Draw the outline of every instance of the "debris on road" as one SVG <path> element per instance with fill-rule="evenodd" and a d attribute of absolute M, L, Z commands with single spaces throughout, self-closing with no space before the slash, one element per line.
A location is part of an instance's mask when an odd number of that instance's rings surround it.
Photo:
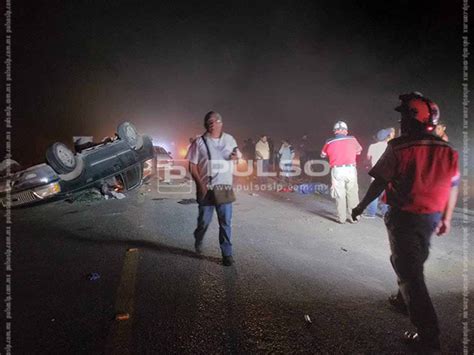
<path fill-rule="evenodd" d="M 319 194 L 328 195 L 330 190 L 328 185 L 327 184 L 319 183 L 306 183 L 298 185 L 297 185 L 293 187 L 294 191 L 299 193 L 302 194 Z"/>
<path fill-rule="evenodd" d="M 328 185 L 327 184 L 317 183 L 319 184 L 315 184 L 315 193 L 317 193 L 327 195 L 331 194 L 330 193 L 330 189 Z"/>
<path fill-rule="evenodd" d="M 342 251 L 347 252 L 348 250 L 344 248 L 341 247 L 341 249 Z"/>
<path fill-rule="evenodd" d="M 147 187 L 146 191 L 141 191 L 140 194 L 142 195 L 146 195 L 150 192 L 152 192 L 152 189 L 148 188 Z"/>
<path fill-rule="evenodd" d="M 101 187 L 101 189 L 95 188 L 91 188 L 70 197 L 66 201 L 70 203 L 79 202 L 92 202 L 101 200 L 105 199 L 108 200 L 109 198 L 122 199 L 126 197 L 126 195 L 118 191 L 111 189 L 105 182 Z"/>
<path fill-rule="evenodd" d="M 124 213 L 122 212 L 113 212 L 109 213 L 103 214 L 103 216 L 108 216 L 106 217 L 115 216 L 121 215 Z"/>
<path fill-rule="evenodd" d="M 129 252 L 134 252 L 138 251 L 138 248 L 130 248 L 126 251 Z"/>
<path fill-rule="evenodd" d="M 194 204 L 197 203 L 196 199 L 182 199 L 182 200 L 177 202 L 180 204 L 186 205 L 190 204 Z"/>
<path fill-rule="evenodd" d="M 312 321 L 309 315 L 306 314 L 304 317 L 305 320 L 307 324 L 312 324 Z"/>
<path fill-rule="evenodd" d="M 260 196 L 256 193 L 251 193 L 248 195 L 252 196 L 256 196 L 254 197 Z"/>
<path fill-rule="evenodd" d="M 124 193 L 114 191 L 110 191 L 110 194 L 115 198 L 120 200 L 126 197 Z"/>
<path fill-rule="evenodd" d="M 124 187 L 121 181 L 115 177 L 112 177 L 108 179 L 101 185 L 101 192 L 105 199 L 112 198 L 121 199 L 125 198 L 125 195 L 120 191 L 123 191 Z"/>
<path fill-rule="evenodd" d="M 310 194 L 315 193 L 315 184 L 305 183 L 303 184 L 297 185 L 294 187 L 294 191 L 301 194 Z"/>
<path fill-rule="evenodd" d="M 120 314 L 116 314 L 115 319 L 117 321 L 121 321 L 128 320 L 130 317 L 129 313 L 118 313 Z"/>
<path fill-rule="evenodd" d="M 95 281 L 99 279 L 100 279 L 100 274 L 96 272 L 94 272 L 89 274 L 88 273 L 87 278 L 91 281 Z"/>
<path fill-rule="evenodd" d="M 167 198 L 153 198 L 150 200 L 157 201 L 167 200 Z"/>
<path fill-rule="evenodd" d="M 72 197 L 67 199 L 66 201 L 70 203 L 79 202 L 91 202 L 100 200 L 104 199 L 101 193 L 98 189 L 94 188 L 89 189 L 83 192 L 73 196 Z"/>

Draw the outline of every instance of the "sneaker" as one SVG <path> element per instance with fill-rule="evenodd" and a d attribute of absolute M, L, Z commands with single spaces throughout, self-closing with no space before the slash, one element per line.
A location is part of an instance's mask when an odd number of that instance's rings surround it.
<path fill-rule="evenodd" d="M 362 214 L 362 217 L 366 219 L 375 219 L 376 216 L 374 215 Z"/>
<path fill-rule="evenodd" d="M 234 260 L 232 256 L 223 256 L 223 265 L 226 266 L 232 266 L 234 264 Z"/>
<path fill-rule="evenodd" d="M 440 354 L 440 345 L 439 338 L 436 336 L 430 339 L 422 338 L 417 332 L 411 331 L 405 331 L 402 337 L 406 344 L 414 348 L 417 353 L 424 354 Z"/>

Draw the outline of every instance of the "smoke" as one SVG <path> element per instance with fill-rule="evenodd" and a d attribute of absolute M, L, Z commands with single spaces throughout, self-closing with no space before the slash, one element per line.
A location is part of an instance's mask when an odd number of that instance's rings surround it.
<path fill-rule="evenodd" d="M 40 160 L 48 144 L 58 141 L 70 143 L 72 135 L 94 135 L 97 139 L 113 134 L 117 124 L 126 119 L 136 124 L 140 131 L 185 145 L 189 137 L 203 132 L 202 119 L 207 110 L 215 110 L 223 114 L 225 129 L 241 140 L 264 132 L 277 140 L 285 137 L 295 142 L 304 134 L 308 134 L 317 151 L 331 133 L 334 122 L 341 119 L 347 122 L 350 130 L 367 146 L 376 130 L 389 126 L 396 126 L 398 116 L 393 110 L 399 93 L 418 90 L 437 101 L 454 143 L 460 144 L 460 121 L 458 53 L 456 45 L 458 22 L 442 4 L 410 4 L 412 12 L 406 13 L 403 2 L 397 4 L 299 1 L 295 2 L 223 2 L 210 5 L 199 2 L 165 2 L 138 5 L 125 1 L 90 4 L 55 2 L 47 8 L 38 5 L 35 9 L 19 10 L 15 40 L 17 59 L 13 66 L 16 76 L 15 158 L 20 161 Z M 423 13 L 422 20 L 416 15 L 418 10 Z"/>

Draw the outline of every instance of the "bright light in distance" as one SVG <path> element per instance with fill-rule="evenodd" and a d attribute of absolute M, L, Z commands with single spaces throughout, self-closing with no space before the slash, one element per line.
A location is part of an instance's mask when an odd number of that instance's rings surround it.
<path fill-rule="evenodd" d="M 179 150 L 179 154 L 181 158 L 182 157 L 184 158 L 186 155 L 188 151 L 188 149 L 186 148 L 182 148 Z"/>

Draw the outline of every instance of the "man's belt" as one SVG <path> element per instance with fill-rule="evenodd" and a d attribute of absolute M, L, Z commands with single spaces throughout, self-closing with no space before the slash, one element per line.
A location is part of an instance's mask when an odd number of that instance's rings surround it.
<path fill-rule="evenodd" d="M 346 167 L 354 167 L 357 165 L 353 164 L 347 164 L 343 165 L 337 165 L 333 166 L 333 168 Z"/>

